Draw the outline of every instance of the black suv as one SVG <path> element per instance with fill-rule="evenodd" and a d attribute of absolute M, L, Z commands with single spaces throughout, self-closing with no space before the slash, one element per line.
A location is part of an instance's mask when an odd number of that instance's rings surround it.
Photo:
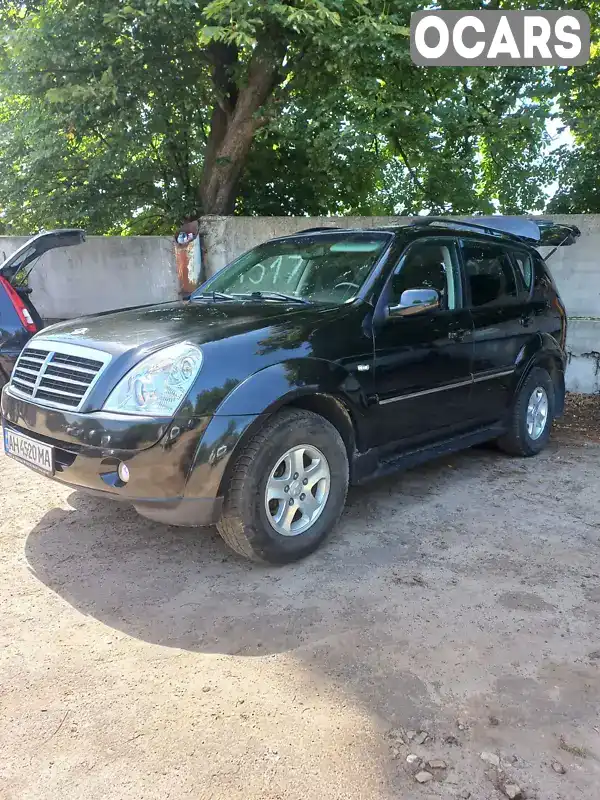
<path fill-rule="evenodd" d="M 321 543 L 343 511 L 348 485 L 488 440 L 496 439 L 503 450 L 522 457 L 536 454 L 547 444 L 552 420 L 564 409 L 566 313 L 545 263 L 534 247 L 540 240 L 540 225 L 520 218 L 477 218 L 464 222 L 426 217 L 409 225 L 379 229 L 315 229 L 267 242 L 246 253 L 203 284 L 188 300 L 100 315 L 49 327 L 27 342 L 1 398 L 5 449 L 11 456 L 75 488 L 131 502 L 141 514 L 172 525 L 216 525 L 229 546 L 249 558 L 281 563 L 304 557 Z M 572 242 L 579 231 L 545 226 L 563 244 Z"/>

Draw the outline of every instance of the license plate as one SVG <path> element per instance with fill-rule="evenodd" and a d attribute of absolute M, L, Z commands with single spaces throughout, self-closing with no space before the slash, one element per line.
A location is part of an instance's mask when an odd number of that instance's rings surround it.
<path fill-rule="evenodd" d="M 4 427 L 4 449 L 6 454 L 46 475 L 54 475 L 54 456 L 53 447 L 37 441 Z"/>

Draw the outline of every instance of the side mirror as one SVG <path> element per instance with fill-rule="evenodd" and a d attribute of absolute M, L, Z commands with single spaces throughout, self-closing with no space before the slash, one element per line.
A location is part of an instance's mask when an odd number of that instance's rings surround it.
<path fill-rule="evenodd" d="M 398 305 L 388 307 L 389 315 L 393 317 L 414 315 L 440 308 L 440 296 L 437 290 L 425 288 L 416 288 L 403 291 Z"/>

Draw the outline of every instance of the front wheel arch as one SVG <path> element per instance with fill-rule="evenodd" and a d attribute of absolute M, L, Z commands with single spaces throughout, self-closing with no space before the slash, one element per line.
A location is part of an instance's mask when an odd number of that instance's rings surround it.
<path fill-rule="evenodd" d="M 217 528 L 223 539 L 232 549 L 245 557 L 274 564 L 290 563 L 309 554 L 318 547 L 335 525 L 344 507 L 348 483 L 348 462 L 344 443 L 336 428 L 323 417 L 310 411 L 290 407 L 286 407 L 271 416 L 237 455 Z M 303 455 L 311 445 L 326 459 L 328 483 L 324 504 L 314 521 L 310 515 L 308 528 L 302 528 L 295 534 L 290 532 L 292 520 L 287 520 L 287 534 L 273 524 L 270 514 L 278 513 L 279 509 L 271 510 L 269 496 L 269 470 L 277 465 L 290 447 L 302 447 Z M 307 513 L 301 504 L 306 496 L 300 492 L 312 490 L 308 473 L 300 463 L 295 476 L 289 471 L 286 480 L 291 484 L 284 489 L 281 482 L 273 498 L 283 498 L 283 512 L 286 517 L 289 509 L 295 518 L 298 512 Z M 303 475 L 302 484 L 309 484 L 309 490 L 299 483 Z"/>
<path fill-rule="evenodd" d="M 249 425 L 237 442 L 229 458 L 220 482 L 218 494 L 222 496 L 229 485 L 236 461 L 248 442 L 260 431 L 275 414 L 287 409 L 296 409 L 310 411 L 317 414 L 325 419 L 335 427 L 344 442 L 351 471 L 354 457 L 357 447 L 357 428 L 356 423 L 345 403 L 340 399 L 331 394 L 312 392 L 305 392 L 288 396 L 275 403 Z"/>
<path fill-rule="evenodd" d="M 299 395 L 278 408 L 279 411 L 283 407 L 296 408 L 314 412 L 329 421 L 338 431 L 346 447 L 349 463 L 351 463 L 356 447 L 357 432 L 355 423 L 350 412 L 344 403 L 333 395 L 321 393 Z"/>

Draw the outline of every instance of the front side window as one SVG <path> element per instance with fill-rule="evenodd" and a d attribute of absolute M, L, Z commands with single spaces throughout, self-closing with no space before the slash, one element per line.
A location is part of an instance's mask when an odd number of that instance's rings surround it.
<path fill-rule="evenodd" d="M 463 241 L 462 248 L 466 277 L 470 289 L 471 303 L 473 307 L 487 306 L 496 304 L 517 297 L 517 285 L 510 257 L 506 249 L 495 243 L 482 243 L 475 241 Z"/>
<path fill-rule="evenodd" d="M 427 241 L 413 243 L 400 262 L 392 280 L 392 295 L 390 301 L 392 307 L 400 304 L 402 293 L 410 289 L 435 289 L 440 296 L 440 308 L 453 310 L 458 307 L 458 293 L 459 281 L 455 246 L 453 242 Z"/>
<path fill-rule="evenodd" d="M 235 299 L 256 298 L 263 297 L 270 300 L 285 299 L 273 296 L 279 294 L 301 301 L 341 304 L 355 298 L 379 257 L 392 237 L 389 233 L 366 232 L 362 233 L 338 233 L 303 236 L 267 242 L 246 253 L 226 267 L 213 279 L 198 290 L 196 297 L 214 292 L 228 295 Z"/>

